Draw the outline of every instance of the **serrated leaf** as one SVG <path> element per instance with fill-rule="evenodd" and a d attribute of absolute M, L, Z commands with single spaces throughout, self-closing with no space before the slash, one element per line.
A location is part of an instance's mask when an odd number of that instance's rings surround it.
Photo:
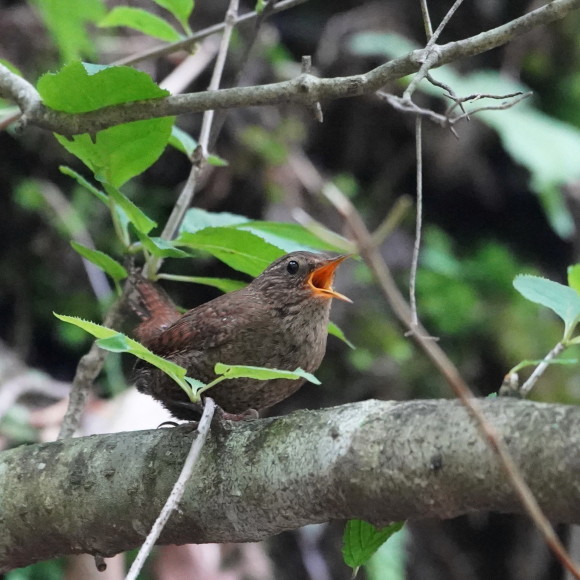
<path fill-rule="evenodd" d="M 356 349 L 353 343 L 346 337 L 344 333 L 335 323 L 331 321 L 328 325 L 328 333 L 338 338 L 344 342 L 352 349 Z"/>
<path fill-rule="evenodd" d="M 286 252 L 268 243 L 260 237 L 248 232 L 226 227 L 209 227 L 194 233 L 182 233 L 176 241 L 176 244 L 208 252 L 229 266 L 237 270 L 256 277 L 271 263 Z"/>
<path fill-rule="evenodd" d="M 110 197 L 125 213 L 129 220 L 140 233 L 147 234 L 157 225 L 157 223 L 146 215 L 143 211 L 130 200 L 121 192 L 115 188 L 107 185 L 105 188 Z"/>
<path fill-rule="evenodd" d="M 198 144 L 197 141 L 186 132 L 174 125 L 172 129 L 171 135 L 169 140 L 169 144 L 186 155 L 190 159 Z"/>
<path fill-rule="evenodd" d="M 101 269 L 116 281 L 120 281 L 128 276 L 126 269 L 122 265 L 105 253 L 101 251 L 87 247 L 71 240 L 71 245 L 76 252 L 89 261 Z"/>
<path fill-rule="evenodd" d="M 230 365 L 218 363 L 215 366 L 214 371 L 217 375 L 221 375 L 229 379 L 240 378 L 249 378 L 259 380 L 284 379 L 293 379 L 304 378 L 314 384 L 321 385 L 320 381 L 313 375 L 299 368 L 292 371 L 283 370 L 252 366 L 240 365 Z"/>
<path fill-rule="evenodd" d="M 531 301 L 547 307 L 554 311 L 564 322 L 565 326 L 564 336 L 563 341 L 569 340 L 580 318 L 580 295 L 572 288 L 544 278 L 528 275 L 518 275 L 513 282 L 514 287 L 526 298 Z"/>
<path fill-rule="evenodd" d="M 240 215 L 227 212 L 211 212 L 198 208 L 191 208 L 186 213 L 180 229 L 180 233 L 194 233 L 209 227 L 220 227 L 240 224 L 250 222 L 249 218 Z"/>
<path fill-rule="evenodd" d="M 141 173 L 156 161 L 163 151 L 169 138 L 174 117 L 157 118 L 123 124 L 100 131 L 92 137 L 86 134 L 74 136 L 71 140 L 56 135 L 62 146 L 83 161 L 101 181 L 105 181 L 117 188 L 133 177 Z M 63 67 L 59 72 L 44 74 L 38 82 L 37 87 L 45 105 L 56 110 L 72 113 L 82 113 L 113 105 L 140 100 L 145 100 L 168 96 L 168 92 L 158 87 L 147 74 L 128 67 L 107 67 L 99 70 L 79 62 L 75 62 Z"/>
<path fill-rule="evenodd" d="M 349 520 L 346 525 L 343 537 L 343 543 L 342 552 L 345 563 L 352 568 L 357 568 L 365 564 L 368 560 L 377 550 L 386 541 L 403 527 L 404 522 L 396 522 L 383 528 L 377 528 L 373 525 L 367 522 L 360 520 Z"/>
<path fill-rule="evenodd" d="M 173 379 L 186 393 L 192 402 L 198 402 L 199 398 L 195 396 L 189 383 L 185 379 L 186 369 L 174 363 L 156 355 L 138 342 L 117 331 L 92 322 L 75 317 L 53 313 L 59 320 L 76 326 L 87 332 L 98 339 L 99 347 L 114 352 L 126 352 L 143 360 L 160 369 Z"/>
<path fill-rule="evenodd" d="M 98 26 L 103 27 L 113 27 L 122 26 L 134 29 L 147 35 L 169 42 L 180 40 L 182 37 L 171 25 L 161 18 L 153 14 L 142 9 L 124 6 L 119 6 L 114 8 L 99 22 Z"/>
<path fill-rule="evenodd" d="M 568 267 L 567 271 L 568 285 L 572 288 L 577 292 L 580 293 L 580 264 L 576 264 Z"/>
<path fill-rule="evenodd" d="M 99 347 L 111 352 L 122 353 L 130 351 L 130 345 L 128 344 L 127 337 L 121 333 L 118 333 L 114 335 L 107 338 L 96 339 L 96 342 Z"/>
<path fill-rule="evenodd" d="M 185 258 L 190 257 L 190 255 L 176 247 L 172 241 L 165 240 L 159 237 L 152 237 L 142 232 L 139 232 L 135 227 L 133 231 L 145 249 L 152 255 L 156 257 L 167 258 L 167 257 L 180 258 Z"/>
<path fill-rule="evenodd" d="M 299 224 L 280 222 L 258 221 L 250 221 L 234 226 L 238 229 L 248 231 L 263 238 L 267 242 L 283 250 L 287 253 L 300 250 L 313 251 L 319 250 L 339 252 L 343 252 L 345 247 L 351 247 L 352 245 L 349 241 L 332 232 L 333 235 L 344 241 L 344 246 L 338 246 L 321 239 Z"/>
<path fill-rule="evenodd" d="M 177 20 L 181 23 L 185 30 L 189 30 L 188 20 L 194 8 L 194 0 L 154 0 L 154 2 L 166 9 L 174 15 Z"/>

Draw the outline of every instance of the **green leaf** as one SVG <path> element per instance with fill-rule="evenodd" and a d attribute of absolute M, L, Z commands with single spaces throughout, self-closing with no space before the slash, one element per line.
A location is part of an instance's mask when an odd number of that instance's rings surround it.
<path fill-rule="evenodd" d="M 352 349 L 356 349 L 353 343 L 346 337 L 344 333 L 335 323 L 331 321 L 328 325 L 328 333 L 338 338 L 344 342 Z"/>
<path fill-rule="evenodd" d="M 511 374 L 520 371 L 520 370 L 529 366 L 537 366 L 542 363 L 550 365 L 574 365 L 578 364 L 579 360 L 567 358 L 568 359 L 554 359 L 547 361 L 540 359 L 532 360 L 526 359 L 522 361 L 516 365 L 510 370 L 508 374 Z M 570 340 L 570 344 L 579 342 L 578 338 Z"/>
<path fill-rule="evenodd" d="M 226 293 L 240 289 L 248 285 L 244 282 L 232 279 L 222 278 L 187 276 L 162 274 L 157 277 L 162 279 L 166 279 L 181 282 L 192 283 L 196 283 L 214 287 Z"/>
<path fill-rule="evenodd" d="M 351 520 L 347 522 L 343 537 L 343 543 L 342 552 L 345 563 L 352 568 L 357 568 L 366 563 L 371 556 L 375 553 L 380 546 L 403 527 L 404 522 L 396 522 L 383 528 L 378 528 L 367 522 L 360 520 Z"/>
<path fill-rule="evenodd" d="M 402 35 L 395 33 L 373 32 L 364 32 L 352 35 L 350 42 L 350 50 L 355 54 L 361 56 L 384 56 L 390 59 L 401 57 L 420 47 L 416 44 Z"/>
<path fill-rule="evenodd" d="M 565 327 L 564 336 L 563 341 L 569 340 L 580 318 L 580 295 L 572 288 L 544 278 L 528 275 L 518 275 L 513 282 L 514 287 L 526 298 L 531 301 L 547 307 L 554 311 L 564 321 Z"/>
<path fill-rule="evenodd" d="M 175 247 L 172 241 L 165 240 L 159 237 L 151 237 L 142 232 L 140 232 L 134 228 L 134 232 L 145 249 L 152 255 L 156 257 L 167 258 L 165 257 L 184 258 L 190 257 L 190 255 L 183 251 Z"/>
<path fill-rule="evenodd" d="M 209 165 L 220 167 L 228 166 L 229 165 L 228 161 L 216 155 L 208 155 L 207 159 L 206 160 Z"/>
<path fill-rule="evenodd" d="M 138 231 L 144 234 L 148 234 L 157 224 L 154 220 L 150 219 L 145 213 L 121 192 L 114 187 L 106 185 L 105 189 L 111 198 L 125 213 L 129 220 L 135 227 Z"/>
<path fill-rule="evenodd" d="M 80 318 L 52 313 L 59 319 L 82 329 L 97 338 L 99 347 L 114 352 L 126 352 L 149 363 L 163 371 L 182 387 L 192 402 L 198 402 L 198 400 L 192 392 L 191 386 L 185 379 L 186 369 L 178 365 L 156 355 L 138 342 L 117 331 Z"/>
<path fill-rule="evenodd" d="M 184 28 L 185 30 L 189 30 L 188 20 L 194 8 L 194 0 L 153 0 L 159 5 L 171 12 Z"/>
<path fill-rule="evenodd" d="M 252 276 L 257 276 L 272 262 L 286 252 L 266 242 L 260 237 L 248 232 L 226 227 L 208 227 L 194 233 L 182 233 L 176 241 L 176 245 L 183 245 L 194 249 L 206 251 L 231 267 Z"/>
<path fill-rule="evenodd" d="M 568 281 L 568 285 L 572 288 L 577 292 L 580 293 L 580 264 L 576 264 L 568 267 L 567 273 Z"/>
<path fill-rule="evenodd" d="M 250 222 L 249 218 L 240 215 L 227 212 L 211 212 L 198 208 L 191 208 L 186 213 L 180 229 L 180 233 L 194 233 L 209 227 L 217 227 L 235 225 Z"/>
<path fill-rule="evenodd" d="M 101 181 L 105 181 L 118 188 L 128 180 L 144 171 L 158 159 L 167 144 L 175 118 L 167 117 L 122 124 L 99 132 L 91 138 L 88 134 L 76 135 L 70 140 L 60 136 L 56 136 L 63 147 L 83 161 Z M 133 101 L 153 99 L 168 96 L 168 92 L 159 88 L 148 75 L 128 67 L 109 67 L 101 69 L 75 61 L 62 68 L 59 72 L 45 74 L 40 78 L 37 87 L 45 105 L 56 110 L 72 113 L 88 112 L 104 107 Z"/>
<path fill-rule="evenodd" d="M 119 6 L 112 9 L 99 23 L 99 27 L 112 27 L 123 26 L 134 29 L 147 35 L 169 42 L 180 40 L 182 37 L 170 24 L 158 16 L 139 8 L 135 8 L 124 6 Z"/>
<path fill-rule="evenodd" d="M 126 269 L 119 263 L 104 252 L 84 246 L 73 241 L 70 241 L 71 245 L 75 251 L 108 274 L 116 281 L 122 280 L 128 276 Z"/>
<path fill-rule="evenodd" d="M 108 196 L 102 191 L 93 185 L 85 178 L 77 172 L 71 168 L 67 166 L 59 166 L 59 171 L 64 174 L 74 179 L 78 184 L 86 189 L 91 193 L 98 199 L 108 207 L 109 203 Z"/>
<path fill-rule="evenodd" d="M 39 9 L 45 24 L 59 50 L 60 56 L 63 62 L 75 60 L 85 56 L 95 57 L 95 43 L 87 31 L 86 27 L 87 23 L 96 22 L 102 18 L 106 10 L 104 4 L 101 0 L 84 0 L 80 2 L 70 2 L 59 0 L 33 0 Z"/>
<path fill-rule="evenodd" d="M 514 107 L 500 111 L 487 110 L 478 112 L 477 118 L 489 125 L 498 133 L 505 149 L 512 158 L 530 172 L 530 187 L 538 195 L 553 229 L 562 237 L 570 237 L 574 230 L 573 222 L 562 194 L 561 185 L 577 181 L 580 177 L 580 128 L 548 116 L 532 106 L 529 99 Z M 434 71 L 435 78 L 452 87 L 458 96 L 474 94 L 509 94 L 518 91 L 527 92 L 529 88 L 508 78 L 497 71 L 483 70 L 461 76 L 450 66 L 443 66 Z M 393 59 L 420 47 L 396 34 L 364 33 L 354 36 L 350 47 L 357 54 L 379 54 Z M 444 91 L 425 81 L 418 85 L 421 91 L 443 99 Z M 465 103 L 467 109 L 498 104 L 502 102 L 483 98 L 473 103 Z"/>
<path fill-rule="evenodd" d="M 390 538 L 388 542 L 384 543 L 370 559 L 364 568 L 367 575 L 367 580 L 406 580 L 406 575 L 405 570 L 408 557 L 407 543 L 408 537 L 407 528 L 403 527 L 400 531 L 396 533 Z"/>
<path fill-rule="evenodd" d="M 218 363 L 215 366 L 214 371 L 217 375 L 221 375 L 229 379 L 242 378 L 248 378 L 260 380 L 283 379 L 293 379 L 304 378 L 313 384 L 320 385 L 320 381 L 313 375 L 299 368 L 292 371 L 283 370 L 252 366 L 238 365 L 230 365 Z"/>
<path fill-rule="evenodd" d="M 174 125 L 172 128 L 171 136 L 169 140 L 169 144 L 186 155 L 190 159 L 198 144 L 197 141 L 186 132 Z"/>
<path fill-rule="evenodd" d="M 4 58 L 0 58 L 0 64 L 4 66 L 11 72 L 18 76 L 23 77 L 21 70 L 12 63 Z"/>
<path fill-rule="evenodd" d="M 274 260 L 286 253 L 298 250 L 319 250 L 344 251 L 345 247 L 353 247 L 347 239 L 331 233 L 339 243 L 344 244 L 340 246 L 324 241 L 300 225 L 280 222 L 252 221 L 243 216 L 226 212 L 214 213 L 197 208 L 191 208 L 186 214 L 177 243 L 209 252 L 235 269 L 256 276 Z"/>
<path fill-rule="evenodd" d="M 349 241 L 334 233 L 330 232 L 337 240 L 344 242 L 344 245 L 338 246 L 321 239 L 299 224 L 280 222 L 256 221 L 249 221 L 241 224 L 235 225 L 236 229 L 248 231 L 262 238 L 269 243 L 281 249 L 286 253 L 301 250 L 323 250 L 328 251 L 343 252 L 346 247 L 353 247 Z"/>
<path fill-rule="evenodd" d="M 129 352 L 130 348 L 127 337 L 123 333 L 118 333 L 107 338 L 96 339 L 96 342 L 99 347 L 103 349 L 111 352 L 122 353 Z"/>

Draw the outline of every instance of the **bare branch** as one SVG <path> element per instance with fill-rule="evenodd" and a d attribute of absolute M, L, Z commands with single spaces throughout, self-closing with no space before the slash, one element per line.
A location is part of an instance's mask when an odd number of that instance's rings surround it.
<path fill-rule="evenodd" d="M 213 424 L 195 471 L 200 475 L 189 480 L 182 500 L 160 536 L 159 544 L 256 541 L 285 530 L 336 519 L 362 518 L 380 525 L 405 518 L 430 517 L 450 518 L 480 510 L 525 514 L 511 485 L 461 403 L 449 400 L 397 402 L 370 401 L 315 411 L 302 411 L 286 416 L 219 427 Z M 176 428 L 80 438 L 45 444 L 23 446 L 0 454 L 0 521 L 0 572 L 66 553 L 98 553 L 106 557 L 141 544 L 172 488 L 195 436 L 187 426 Z M 513 455 L 547 515 L 554 521 L 580 523 L 580 408 L 502 398 L 476 401 Z"/>
<path fill-rule="evenodd" d="M 223 31 L 226 27 L 226 22 L 221 22 L 207 28 L 192 34 L 184 39 L 162 46 L 158 46 L 135 55 L 120 59 L 112 63 L 114 65 L 122 65 L 135 64 L 144 60 L 170 54 L 180 50 L 189 50 L 197 42 L 209 36 Z M 268 2 L 267 14 L 276 14 L 304 3 L 308 0 L 283 0 L 276 3 Z M 235 17 L 234 26 L 257 18 L 259 19 L 265 16 L 266 8 L 263 13 L 259 14 L 254 11 Z"/>
<path fill-rule="evenodd" d="M 216 406 L 211 398 L 206 398 L 203 413 L 198 425 L 197 436 L 193 441 L 178 478 L 167 500 L 142 546 L 127 575 L 125 580 L 136 580 L 145 561 L 158 539 L 170 516 L 177 508 L 185 492 L 185 486 L 192 474 L 208 435 L 209 430 Z"/>
<path fill-rule="evenodd" d="M 570 573 L 576 578 L 580 578 L 580 572 L 573 563 L 549 521 L 542 511 L 537 500 L 510 453 L 506 444 L 483 411 L 481 406 L 453 364 L 436 342 L 430 339 L 420 323 L 413 327 L 412 312 L 400 293 L 379 251 L 372 244 L 372 239 L 360 215 L 348 199 L 336 188 L 323 188 L 323 192 L 344 217 L 359 246 L 360 254 L 368 265 L 380 286 L 387 300 L 399 318 L 407 327 L 416 341 L 446 379 L 455 394 L 471 416 L 484 439 L 497 456 L 497 460 L 514 490 L 522 505 L 544 537 L 547 544 Z"/>
<path fill-rule="evenodd" d="M 71 389 L 68 407 L 59 432 L 58 439 L 72 438 L 77 429 L 93 383 L 101 371 L 107 353 L 94 342 L 89 350 L 80 360 L 77 366 Z M 109 310 L 103 322 L 106 327 L 113 328 L 117 326 L 121 317 L 125 294 L 128 289 L 127 286 L 123 294 Z"/>
<path fill-rule="evenodd" d="M 548 367 L 551 361 L 560 355 L 565 349 L 565 345 L 559 341 L 551 351 L 546 355 L 542 361 L 536 368 L 530 376 L 520 388 L 519 390 L 523 397 L 528 395 L 538 380 Z"/>
<path fill-rule="evenodd" d="M 294 80 L 253 87 L 240 87 L 133 102 L 107 107 L 83 114 L 69 114 L 49 109 L 40 104 L 35 91 L 25 91 L 26 98 L 14 90 L 15 75 L 0 65 L 0 94 L 5 97 L 12 98 L 21 106 L 26 106 L 29 123 L 65 135 L 73 135 L 81 133 L 93 133 L 115 125 L 138 120 L 228 108 L 273 105 L 290 102 L 308 105 L 321 100 L 352 97 L 375 92 L 390 81 L 417 71 L 424 60 L 425 50 L 417 50 L 403 57 L 392 60 L 364 74 L 330 79 L 301 75 Z M 437 47 L 439 65 L 484 52 L 502 45 L 537 26 L 561 19 L 580 6 L 580 0 L 555 0 L 504 25 L 469 38 Z M 309 91 L 304 91 L 305 79 L 308 83 Z"/>
<path fill-rule="evenodd" d="M 421 67 L 404 92 L 403 99 L 410 100 L 413 93 L 416 89 L 421 80 L 425 77 L 429 70 L 435 66 L 439 57 L 439 49 L 435 44 L 440 35 L 451 18 L 463 2 L 463 0 L 456 0 L 444 17 L 439 25 L 432 35 L 427 37 L 429 38 L 424 50 L 424 54 Z"/>
<path fill-rule="evenodd" d="M 191 205 L 200 173 L 204 168 L 214 115 L 214 111 L 210 109 L 204 112 L 198 147 L 194 153 L 192 161 L 192 166 L 187 180 L 176 202 L 161 234 L 161 238 L 168 240 L 173 238 L 180 225 L 187 210 Z M 232 33 L 235 24 L 239 4 L 239 0 L 231 0 L 225 18 L 225 29 L 221 41 L 209 88 L 210 91 L 215 91 L 219 88 Z M 154 257 L 148 263 L 146 267 L 147 276 L 152 278 L 157 272 L 162 262 L 162 258 Z"/>

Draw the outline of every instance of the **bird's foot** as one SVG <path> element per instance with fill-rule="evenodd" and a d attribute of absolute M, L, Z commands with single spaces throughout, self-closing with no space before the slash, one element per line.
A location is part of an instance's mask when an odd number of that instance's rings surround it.
<path fill-rule="evenodd" d="M 159 429 L 165 427 L 176 427 L 180 424 L 176 422 L 168 420 L 169 421 L 165 421 L 158 425 L 157 429 Z"/>
<path fill-rule="evenodd" d="M 174 427 L 182 427 L 187 432 L 192 432 L 198 429 L 199 422 L 195 421 L 191 420 L 193 421 L 188 421 L 184 423 L 178 423 L 174 421 L 166 421 L 160 424 L 157 428 Z"/>
<path fill-rule="evenodd" d="M 223 421 L 243 421 L 254 420 L 259 418 L 259 414 L 257 410 L 253 409 L 248 409 L 242 413 L 239 414 L 229 413 L 225 411 L 219 406 L 216 409 L 216 413 L 219 418 Z"/>

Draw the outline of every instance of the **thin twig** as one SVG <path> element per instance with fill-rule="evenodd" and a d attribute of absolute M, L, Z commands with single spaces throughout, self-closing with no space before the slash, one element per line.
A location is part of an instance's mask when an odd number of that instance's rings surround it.
<path fill-rule="evenodd" d="M 51 210 L 70 236 L 74 241 L 95 250 L 95 248 L 93 240 L 85 224 L 72 204 L 59 188 L 49 181 L 43 181 L 40 185 L 39 189 L 42 196 Z M 99 268 L 85 258 L 81 257 L 81 261 L 94 294 L 98 301 L 103 304 L 110 298 L 112 290 L 105 273 Z"/>
<path fill-rule="evenodd" d="M 455 106 L 459 105 L 462 111 L 462 113 L 466 114 L 466 111 L 461 100 L 450 86 L 443 82 L 434 78 L 429 71 L 425 77 L 431 84 L 444 90 L 449 94 L 442 95 L 454 100 L 455 102 L 447 111 L 445 115 L 448 116 Z"/>
<path fill-rule="evenodd" d="M 106 354 L 104 350 L 98 347 L 94 341 L 91 348 L 79 361 L 72 384 L 67 410 L 60 428 L 58 439 L 64 439 L 72 437 L 77 429 L 90 392 L 92 384 L 102 369 Z M 108 311 L 102 325 L 113 329 L 118 325 L 124 305 L 126 293 L 128 289 L 126 284 L 124 293 Z"/>
<path fill-rule="evenodd" d="M 455 2 L 446 14 L 437 28 L 429 38 L 424 50 L 423 57 L 423 64 L 408 86 L 403 95 L 404 100 L 410 100 L 413 93 L 420 82 L 431 68 L 435 65 L 439 57 L 439 53 L 435 46 L 436 41 L 451 18 L 464 0 L 456 0 Z"/>
<path fill-rule="evenodd" d="M 214 401 L 208 397 L 205 401 L 203 414 L 198 425 L 197 434 L 192 443 L 191 447 L 178 478 L 164 506 L 152 527 L 136 558 L 126 576 L 125 580 L 136 580 L 141 569 L 172 513 L 177 507 L 185 491 L 185 486 L 190 478 L 207 438 L 216 407 Z"/>
<path fill-rule="evenodd" d="M 426 0 L 420 0 L 421 12 L 427 40 L 428 40 L 432 37 L 433 33 L 432 25 L 429 13 L 427 2 Z"/>
<path fill-rule="evenodd" d="M 226 58 L 234 26 L 235 26 L 239 4 L 239 0 L 231 0 L 225 18 L 225 26 L 219 49 L 217 58 L 208 90 L 216 90 L 219 88 L 225 65 Z M 204 113 L 200 135 L 199 142 L 204 158 L 209 154 L 207 150 L 214 114 L 214 110 L 209 110 Z"/>
<path fill-rule="evenodd" d="M 522 396 L 526 397 L 535 385 L 537 381 L 545 371 L 549 365 L 551 361 L 561 354 L 565 350 L 565 346 L 562 342 L 558 342 L 554 347 L 544 358 L 540 364 L 536 368 L 530 376 L 522 385 L 519 390 Z"/>
<path fill-rule="evenodd" d="M 466 112 L 455 117 L 450 117 L 445 114 L 440 114 L 430 109 L 426 109 L 416 105 L 413 101 L 404 99 L 388 93 L 379 91 L 375 94 L 381 99 L 384 100 L 394 108 L 404 113 L 409 113 L 424 117 L 445 128 L 449 128 L 456 137 L 459 137 L 454 126 L 460 121 L 464 119 L 469 119 L 471 116 L 483 111 L 505 110 L 514 106 L 523 100 L 531 96 L 532 92 L 524 93 L 514 93 L 506 97 L 514 97 L 513 100 L 496 105 L 490 105 L 477 108 Z M 496 98 L 502 98 L 500 95 Z"/>
<path fill-rule="evenodd" d="M 198 146 L 193 156 L 191 169 L 187 180 L 176 202 L 161 234 L 161 238 L 168 240 L 173 239 L 182 222 L 186 212 L 191 205 L 198 181 L 199 176 L 204 167 L 214 114 L 214 110 L 206 110 L 203 117 Z M 239 4 L 239 0 L 231 0 L 227 11 L 224 24 L 224 33 L 221 40 L 215 65 L 209 87 L 210 92 L 218 89 L 221 81 L 232 32 L 236 22 L 236 17 Z M 145 271 L 147 277 L 153 278 L 159 269 L 163 261 L 161 257 L 152 257 L 150 261 L 146 264 Z"/>
<path fill-rule="evenodd" d="M 86 113 L 67 113 L 50 109 L 39 103 L 28 111 L 28 123 L 64 135 L 92 133 L 120 124 L 134 121 L 203 111 L 255 106 L 274 105 L 290 102 L 308 104 L 315 100 L 321 101 L 358 96 L 376 92 L 389 82 L 417 71 L 420 67 L 421 55 L 426 51 L 420 50 L 390 61 L 364 74 L 335 78 L 325 78 L 309 77 L 310 83 L 309 92 L 304 94 L 303 77 L 261 86 L 231 88 L 165 97 L 110 106 Z M 580 0 L 554 0 L 539 8 L 505 24 L 472 37 L 438 46 L 439 59 L 437 64 L 441 65 L 491 50 L 536 27 L 562 18 L 580 6 Z M 0 96 L 15 100 L 22 108 L 25 104 L 10 81 L 16 76 L 0 63 Z M 28 84 L 31 98 L 37 94 L 33 86 Z"/>
<path fill-rule="evenodd" d="M 259 38 L 259 34 L 261 26 L 270 15 L 275 13 L 274 8 L 282 3 L 277 4 L 275 0 L 267 0 L 262 11 L 256 20 L 250 39 L 246 42 L 244 50 L 238 61 L 238 67 L 233 81 L 232 86 L 240 86 L 242 84 L 242 78 L 254 47 Z M 216 112 L 213 122 L 207 147 L 208 150 L 213 150 L 215 146 L 228 114 L 228 109 L 223 109 Z"/>
<path fill-rule="evenodd" d="M 415 126 L 416 156 L 416 212 L 415 235 L 409 284 L 409 289 L 411 313 L 412 320 L 411 324 L 414 329 L 418 326 L 418 318 L 416 298 L 416 281 L 421 240 L 423 200 L 422 177 L 422 120 L 421 116 L 417 116 Z"/>
<path fill-rule="evenodd" d="M 556 534 L 511 456 L 506 445 L 499 436 L 496 429 L 489 423 L 483 414 L 476 398 L 459 374 L 456 368 L 436 342 L 427 338 L 426 332 L 419 323 L 417 331 L 411 333 L 413 337 L 445 378 L 458 398 L 472 416 L 485 439 L 498 457 L 499 463 L 527 512 L 538 528 L 550 548 L 566 568 L 575 578 L 580 579 L 580 573 Z M 345 219 L 359 247 L 361 255 L 373 273 L 387 300 L 402 323 L 412 331 L 412 318 L 409 306 L 405 302 L 393 279 L 387 266 L 377 249 L 373 246 L 371 237 L 360 215 L 348 199 L 334 185 L 331 189 L 324 188 L 323 193 Z"/>
<path fill-rule="evenodd" d="M 417 329 L 411 335 L 417 344 L 434 364 L 466 409 L 474 419 L 477 426 L 492 449 L 498 456 L 500 464 L 525 509 L 537 526 L 548 544 L 565 566 L 575 577 L 580 579 L 580 574 L 559 540 L 509 453 L 505 444 L 483 414 L 476 398 L 463 379 L 455 366 L 435 340 L 430 340 L 426 331 L 419 322 Z M 294 155 L 288 159 L 296 175 L 310 192 L 315 193 L 317 189 L 329 200 L 343 218 L 352 235 L 362 257 L 373 274 L 387 301 L 402 324 L 409 330 L 413 330 L 411 310 L 399 290 L 389 269 L 359 213 L 349 199 L 331 182 L 325 183 L 315 167 L 305 156 Z"/>
<path fill-rule="evenodd" d="M 403 195 L 398 197 L 383 220 L 371 234 L 373 246 L 380 246 L 400 224 L 406 214 L 412 205 L 412 198 L 408 195 Z"/>
<path fill-rule="evenodd" d="M 179 50 L 188 50 L 197 42 L 213 34 L 221 32 L 226 28 L 226 22 L 221 22 L 192 34 L 181 40 L 165 45 L 152 48 L 134 55 L 122 58 L 110 63 L 113 65 L 124 65 L 135 64 L 144 60 L 170 54 Z M 284 11 L 304 3 L 308 0 L 284 0 L 273 5 L 271 11 L 272 14 Z M 234 25 L 236 25 L 262 16 L 255 11 L 253 11 L 236 17 Z"/>

